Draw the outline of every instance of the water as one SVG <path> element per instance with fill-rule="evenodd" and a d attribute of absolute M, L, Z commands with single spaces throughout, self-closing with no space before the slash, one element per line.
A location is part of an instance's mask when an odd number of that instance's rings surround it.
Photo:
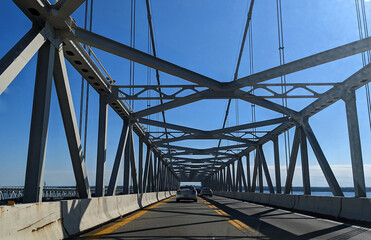
<path fill-rule="evenodd" d="M 333 196 L 332 192 L 328 191 L 328 192 L 319 191 L 321 192 L 311 192 L 311 195 L 316 196 Z M 343 192 L 344 196 L 347 197 L 354 197 L 354 192 Z M 304 194 L 303 191 L 293 191 L 293 193 L 291 194 L 298 195 L 302 195 Z M 371 192 L 366 192 L 366 195 L 369 199 L 371 196 Z"/>

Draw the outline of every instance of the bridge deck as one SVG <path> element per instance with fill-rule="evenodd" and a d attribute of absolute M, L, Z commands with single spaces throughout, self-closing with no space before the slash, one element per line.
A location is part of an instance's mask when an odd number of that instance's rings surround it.
<path fill-rule="evenodd" d="M 371 239 L 371 233 L 370 229 L 314 217 L 283 210 L 221 197 L 215 196 L 211 198 L 199 199 L 198 203 L 188 202 L 183 202 L 177 203 L 174 198 L 169 199 L 162 202 L 96 229 L 81 236 L 78 238 L 99 239 L 219 239 L 238 239 L 341 239 Z"/>

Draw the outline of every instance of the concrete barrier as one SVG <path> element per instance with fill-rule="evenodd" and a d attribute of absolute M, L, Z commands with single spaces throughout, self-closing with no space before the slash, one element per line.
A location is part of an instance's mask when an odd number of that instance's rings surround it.
<path fill-rule="evenodd" d="M 371 199 L 369 198 L 349 198 L 346 197 L 342 198 L 341 210 L 339 216 L 339 217 L 359 221 L 371 222 Z"/>
<path fill-rule="evenodd" d="M 68 200 L 56 202 L 49 202 L 37 204 L 23 204 L 12 206 L 4 206 L 0 207 L 0 233 L 1 239 L 63 239 L 74 235 L 119 217 L 127 214 L 174 195 L 174 191 L 170 192 L 148 193 L 141 195 L 137 194 L 133 194 L 109 197 L 104 197 L 85 199 Z"/>
<path fill-rule="evenodd" d="M 66 234 L 62 226 L 62 217 L 60 205 L 58 202 L 49 202 L 51 203 L 33 204 L 26 204 L 10 206 L 0 206 L 0 238 L 3 239 L 36 239 L 62 239 Z"/>
<path fill-rule="evenodd" d="M 220 196 L 237 199 L 254 203 L 272 206 L 275 207 L 289 209 L 296 211 L 302 211 L 315 214 L 319 214 L 332 217 L 355 221 L 361 221 L 371 223 L 371 198 L 361 198 L 339 197 L 318 196 L 298 195 L 274 194 L 268 194 L 244 192 L 243 193 L 229 192 L 222 192 L 214 191 L 214 194 Z"/>
<path fill-rule="evenodd" d="M 276 206 L 274 207 L 279 207 L 287 209 L 291 209 L 294 207 L 295 201 L 295 197 L 294 195 L 276 194 L 271 194 L 270 196 L 269 205 Z"/>
<path fill-rule="evenodd" d="M 293 208 L 293 209 L 297 210 L 326 215 L 334 217 L 338 217 L 341 208 L 341 204 L 342 198 L 340 197 L 315 196 L 298 195 L 294 195 L 295 197 L 295 204 Z"/>

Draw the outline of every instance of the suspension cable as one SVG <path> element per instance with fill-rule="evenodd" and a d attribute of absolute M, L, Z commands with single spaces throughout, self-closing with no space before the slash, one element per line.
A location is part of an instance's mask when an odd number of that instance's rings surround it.
<path fill-rule="evenodd" d="M 147 67 L 147 86 L 150 86 L 151 84 L 151 68 L 149 67 Z M 151 54 L 151 50 L 150 35 L 150 27 L 148 24 L 148 47 L 147 45 L 148 50 L 148 54 Z M 147 91 L 147 109 L 151 107 L 151 100 L 149 99 L 151 95 L 151 91 Z M 150 133 L 150 129 L 151 125 L 147 124 L 147 128 L 149 133 Z M 147 119 L 150 119 L 150 115 L 149 116 L 148 114 Z"/>
<path fill-rule="evenodd" d="M 360 39 L 366 38 L 369 36 L 368 32 L 367 19 L 364 2 L 364 0 L 355 0 L 356 10 L 358 28 L 359 36 Z M 369 123 L 370 130 L 371 132 L 371 99 L 369 83 L 368 82 L 365 86 L 366 97 L 367 103 L 367 107 Z M 367 59 L 366 57 L 366 53 L 364 52 L 361 53 L 363 67 L 367 65 L 367 64 L 371 62 L 371 55 L 370 51 L 367 51 Z"/>
<path fill-rule="evenodd" d="M 79 126 L 79 134 L 81 138 L 82 125 L 83 113 L 84 95 L 84 84 L 85 80 L 83 76 L 81 78 L 81 86 L 80 103 L 80 109 Z M 86 1 L 85 4 L 85 10 L 84 23 L 84 27 L 85 31 L 87 29 L 87 25 L 88 9 L 88 1 Z M 86 46 L 84 43 L 84 47 L 86 50 Z"/>
<path fill-rule="evenodd" d="M 254 0 L 251 0 L 248 13 L 243 36 L 241 44 L 238 58 L 235 71 L 234 74 L 234 82 L 238 77 L 239 68 L 241 61 L 247 34 L 251 20 L 253 7 L 254 5 Z M 223 122 L 222 129 L 224 129 L 226 125 L 227 120 L 229 113 L 231 103 L 231 99 L 229 99 L 227 105 L 225 115 Z M 219 148 L 221 144 L 222 139 L 219 139 L 218 146 L 217 148 Z"/>
<path fill-rule="evenodd" d="M 249 73 L 251 76 L 254 72 L 254 61 L 253 42 L 253 26 L 251 22 L 251 26 L 249 30 L 249 52 Z M 256 122 L 256 105 L 252 103 L 251 104 L 251 109 L 252 123 Z M 256 140 L 257 136 L 256 128 L 253 128 L 253 139 Z M 253 87 L 251 87 L 251 93 L 254 94 Z"/>
<path fill-rule="evenodd" d="M 130 46 L 133 48 L 135 48 L 136 25 L 136 2 L 135 0 L 131 0 L 131 11 L 130 30 Z M 135 61 L 134 63 L 131 59 L 130 61 L 129 72 L 129 79 L 130 83 L 129 84 L 130 86 L 134 86 L 135 84 Z M 134 110 L 134 102 L 136 102 L 132 99 L 131 98 L 130 103 L 131 106 Z M 130 95 L 133 95 L 134 93 L 134 88 L 130 87 Z"/>
<path fill-rule="evenodd" d="M 281 0 L 276 0 L 277 19 L 277 23 L 279 50 L 280 66 L 284 65 L 285 63 L 284 39 L 283 25 L 282 14 L 282 7 Z M 285 151 L 286 163 L 286 171 L 288 171 L 288 163 L 290 156 L 290 138 L 289 131 L 285 131 L 284 134 Z M 285 74 L 280 77 L 281 79 L 281 85 L 282 101 L 282 105 L 286 107 L 288 106 L 288 103 L 287 98 L 283 94 L 287 92 L 286 83 L 286 76 Z M 282 115 L 285 116 L 285 114 Z"/>
<path fill-rule="evenodd" d="M 84 138 L 84 148 L 83 153 L 84 151 L 85 161 L 86 159 L 86 154 L 87 138 L 88 122 L 88 118 L 89 100 L 89 93 L 90 85 L 88 84 L 86 84 L 86 102 L 85 117 L 85 121 Z M 93 0 L 91 0 L 90 3 L 90 8 L 89 31 L 92 31 L 93 10 Z M 91 54 L 91 52 L 89 48 L 89 57 Z"/>
<path fill-rule="evenodd" d="M 156 47 L 155 40 L 154 25 L 152 21 L 152 17 L 150 4 L 149 0 L 146 0 L 146 2 L 147 14 L 150 37 L 152 48 L 153 56 L 156 57 L 157 57 Z M 155 69 L 157 84 L 159 86 L 158 89 L 160 100 L 159 99 L 160 104 L 163 104 L 163 102 L 162 95 L 163 97 L 162 91 L 160 86 L 161 84 L 159 70 L 157 69 Z M 165 112 L 166 111 L 161 111 L 163 122 L 166 123 Z M 168 138 L 168 131 L 166 127 L 164 128 L 165 132 L 165 136 L 167 140 Z M 159 113 L 155 114 L 158 115 L 158 114 Z"/>

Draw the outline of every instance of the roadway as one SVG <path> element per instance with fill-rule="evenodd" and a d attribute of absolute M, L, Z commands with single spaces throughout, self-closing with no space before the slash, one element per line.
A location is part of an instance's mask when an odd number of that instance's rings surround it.
<path fill-rule="evenodd" d="M 217 196 L 210 198 L 199 198 L 198 203 L 188 202 L 184 202 L 176 203 L 174 197 L 156 204 L 93 230 L 77 238 L 78 239 L 195 239 L 329 239 L 333 240 L 356 239 L 371 239 L 371 230 L 366 228 L 292 212 L 284 210 Z"/>

